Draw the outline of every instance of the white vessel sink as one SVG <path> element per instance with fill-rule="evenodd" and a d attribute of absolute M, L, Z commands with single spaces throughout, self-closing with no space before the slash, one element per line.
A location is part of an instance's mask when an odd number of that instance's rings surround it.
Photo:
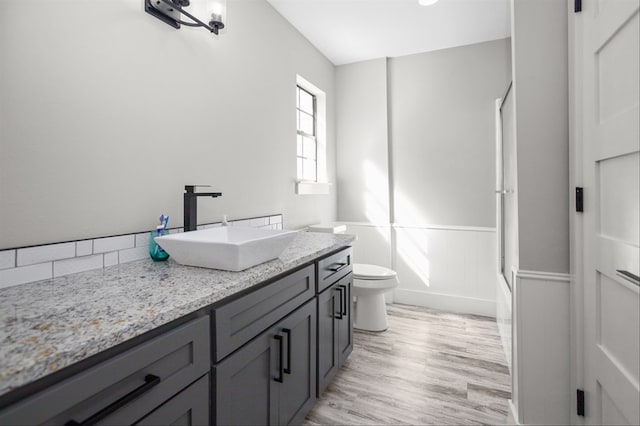
<path fill-rule="evenodd" d="M 184 265 L 233 271 L 240 271 L 270 260 L 277 258 L 296 235 L 297 231 L 290 231 L 228 226 L 155 237 L 155 241 L 177 262 Z"/>

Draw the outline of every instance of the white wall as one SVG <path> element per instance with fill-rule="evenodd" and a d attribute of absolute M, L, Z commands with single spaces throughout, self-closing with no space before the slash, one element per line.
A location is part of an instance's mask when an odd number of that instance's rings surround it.
<path fill-rule="evenodd" d="M 569 224 L 568 85 L 568 50 L 567 8 L 565 3 L 554 0 L 541 0 L 533 2 L 526 0 L 513 0 L 513 71 L 517 153 L 519 268 L 526 270 L 565 273 L 569 271 Z"/>
<path fill-rule="evenodd" d="M 494 227 L 495 223 L 495 149 L 495 99 L 502 95 L 510 79 L 510 39 L 505 39 L 391 59 L 389 65 L 391 139 L 395 222 L 404 225 L 444 225 Z"/>
<path fill-rule="evenodd" d="M 4 248 L 150 230 L 160 213 L 170 214 L 173 227 L 182 225 L 182 195 L 185 184 L 209 184 L 224 197 L 199 200 L 199 222 L 219 221 L 224 212 L 233 218 L 283 213 L 288 229 L 336 218 L 336 190 L 328 196 L 294 196 L 295 164 L 295 88 L 297 72 L 327 93 L 328 179 L 335 182 L 335 67 L 263 0 L 229 0 L 228 31 L 217 39 L 202 29 L 185 28 L 176 30 L 143 12 L 143 0 L 4 0 L 0 2 L 0 216 L 0 248 Z"/>
<path fill-rule="evenodd" d="M 338 210 L 338 216 L 345 221 L 389 224 L 389 199 L 387 125 L 387 61 L 384 58 L 336 67 L 336 110 L 338 118 L 336 136 L 340 142 L 337 149 Z"/>
<path fill-rule="evenodd" d="M 395 301 L 476 314 L 495 315 L 495 259 L 496 255 L 494 194 L 495 158 L 495 99 L 502 95 L 510 79 L 510 43 L 508 39 L 385 60 L 378 60 L 337 67 L 338 106 L 338 130 L 339 220 L 351 222 L 348 230 L 369 241 L 354 247 L 354 260 L 374 263 L 390 252 L 391 266 L 397 270 L 401 285 L 395 292 Z M 385 206 L 392 226 L 381 223 Z M 387 198 L 385 191 L 389 186 L 393 189 Z M 358 194 L 369 193 L 369 201 Z"/>

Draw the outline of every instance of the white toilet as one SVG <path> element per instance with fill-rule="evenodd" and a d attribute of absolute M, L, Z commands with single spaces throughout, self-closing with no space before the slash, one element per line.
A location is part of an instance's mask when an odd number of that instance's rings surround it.
<path fill-rule="evenodd" d="M 355 263 L 353 267 L 353 288 L 352 293 L 356 298 L 354 321 L 354 328 L 369 331 L 385 331 L 388 327 L 384 293 L 398 286 L 397 272 L 381 266 Z M 346 232 L 346 225 L 337 223 L 311 225 L 308 230 L 312 232 L 341 233 Z"/>

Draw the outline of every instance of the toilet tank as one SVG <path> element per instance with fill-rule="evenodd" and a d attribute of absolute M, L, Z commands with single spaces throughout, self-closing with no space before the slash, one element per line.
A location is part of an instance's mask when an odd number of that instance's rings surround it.
<path fill-rule="evenodd" d="M 341 223 L 335 222 L 330 222 L 326 223 L 322 223 L 309 226 L 308 230 L 312 232 L 320 232 L 338 234 L 342 234 L 346 232 L 346 225 Z"/>

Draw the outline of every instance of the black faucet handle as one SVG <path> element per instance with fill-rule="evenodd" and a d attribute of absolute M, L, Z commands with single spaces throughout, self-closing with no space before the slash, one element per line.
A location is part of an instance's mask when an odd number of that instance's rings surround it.
<path fill-rule="evenodd" d="M 208 188 L 212 186 L 210 185 L 185 185 L 185 191 L 188 193 L 195 193 L 195 189 L 198 188 Z"/>

